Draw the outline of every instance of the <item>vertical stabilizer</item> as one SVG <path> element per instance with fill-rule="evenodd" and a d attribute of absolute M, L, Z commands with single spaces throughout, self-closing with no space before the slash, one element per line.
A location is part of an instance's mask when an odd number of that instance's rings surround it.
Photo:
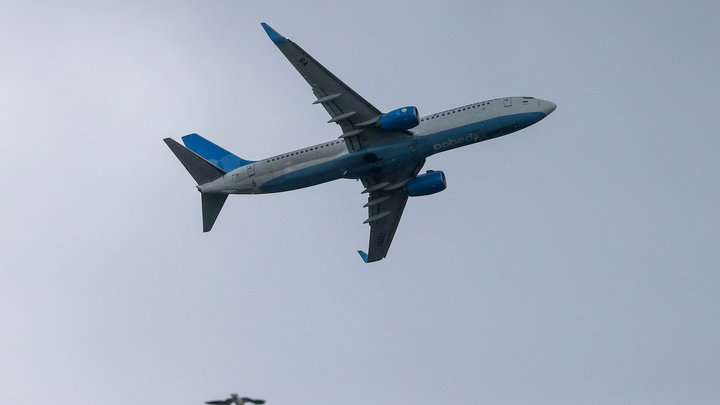
<path fill-rule="evenodd" d="M 192 134 L 181 137 L 186 147 L 219 168 L 226 172 L 230 172 L 240 167 L 253 163 L 254 161 L 245 160 L 237 156 L 197 134 Z"/>
<path fill-rule="evenodd" d="M 202 206 L 203 228 L 203 232 L 209 232 L 212 228 L 229 194 L 202 193 Z"/>

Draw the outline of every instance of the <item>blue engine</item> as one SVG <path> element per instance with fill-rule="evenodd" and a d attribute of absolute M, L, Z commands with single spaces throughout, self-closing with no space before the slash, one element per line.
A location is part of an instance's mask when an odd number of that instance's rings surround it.
<path fill-rule="evenodd" d="M 445 190 L 447 186 L 446 177 L 442 171 L 428 171 L 427 173 L 419 175 L 407 182 L 405 186 L 409 196 L 423 196 L 433 194 Z"/>
<path fill-rule="evenodd" d="M 404 131 L 419 125 L 419 115 L 416 107 L 410 106 L 392 111 L 383 115 L 379 119 L 379 127 L 384 131 Z"/>

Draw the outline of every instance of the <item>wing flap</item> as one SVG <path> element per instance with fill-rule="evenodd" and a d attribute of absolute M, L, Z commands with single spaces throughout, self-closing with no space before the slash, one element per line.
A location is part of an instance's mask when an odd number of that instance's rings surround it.
<path fill-rule="evenodd" d="M 364 223 L 370 223 L 371 228 L 369 241 L 368 256 L 367 263 L 371 262 L 378 261 L 386 257 L 388 251 L 394 237 L 407 201 L 408 197 L 404 189 L 400 189 L 389 191 L 380 191 L 374 192 L 375 198 L 379 198 L 390 197 L 381 203 L 372 205 L 368 207 L 369 217 Z M 371 194 L 370 203 L 374 197 Z"/>
<path fill-rule="evenodd" d="M 366 263 L 378 261 L 386 257 L 396 232 L 408 199 L 405 187 L 394 187 L 398 184 L 403 184 L 409 179 L 417 175 L 426 161 L 422 160 L 415 165 L 402 168 L 385 174 L 372 176 L 361 180 L 369 193 L 368 203 L 364 205 L 368 210 L 368 219 L 363 223 L 368 223 L 371 227 L 367 254 L 359 250 L 361 256 Z"/>

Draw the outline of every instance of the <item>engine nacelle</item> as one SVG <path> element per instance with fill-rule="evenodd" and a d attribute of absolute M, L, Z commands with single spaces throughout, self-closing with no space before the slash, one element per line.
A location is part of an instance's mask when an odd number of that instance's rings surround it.
<path fill-rule="evenodd" d="M 423 196 L 437 193 L 446 189 L 447 185 L 446 177 L 442 171 L 428 171 L 427 173 L 419 175 L 407 182 L 405 186 L 409 196 Z"/>
<path fill-rule="evenodd" d="M 419 125 L 419 114 L 416 107 L 408 106 L 390 112 L 383 115 L 379 118 L 379 127 L 384 131 L 404 131 Z"/>

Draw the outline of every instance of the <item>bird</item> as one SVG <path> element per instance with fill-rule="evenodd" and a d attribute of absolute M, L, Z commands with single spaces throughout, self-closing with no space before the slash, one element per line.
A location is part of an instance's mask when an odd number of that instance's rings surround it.
<path fill-rule="evenodd" d="M 241 397 L 243 398 L 238 397 L 238 394 L 231 394 L 231 398 L 225 399 L 227 400 L 222 400 L 206 401 L 205 404 L 212 405 L 228 405 L 232 404 L 239 405 L 243 405 L 246 403 L 252 403 L 258 405 L 264 404 L 266 400 L 258 399 L 253 399 L 246 397 Z"/>

